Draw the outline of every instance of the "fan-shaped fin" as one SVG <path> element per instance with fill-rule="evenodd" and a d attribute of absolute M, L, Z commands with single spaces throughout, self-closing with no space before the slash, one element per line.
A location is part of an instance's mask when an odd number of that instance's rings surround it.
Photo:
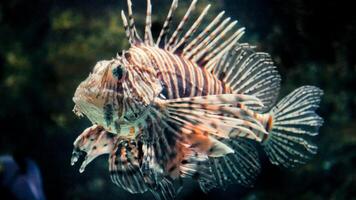
<path fill-rule="evenodd" d="M 317 135 L 319 129 L 323 122 L 322 118 L 316 114 L 315 110 L 319 107 L 320 99 L 323 93 L 319 88 L 312 86 L 304 86 L 295 90 L 280 101 L 271 111 L 272 121 L 272 125 L 269 131 L 269 134 L 267 138 L 263 143 L 264 148 L 270 160 L 274 164 L 286 167 L 295 167 L 305 163 L 312 156 L 316 154 L 318 147 L 311 142 L 313 136 Z"/>
<path fill-rule="evenodd" d="M 151 144 L 143 144 L 142 148 L 143 156 L 141 170 L 151 191 L 153 194 L 155 199 L 160 200 L 160 199 L 167 200 L 174 199 L 177 193 L 175 187 L 173 183 L 174 180 L 170 178 L 164 170 L 165 165 L 160 164 L 155 149 L 158 146 L 154 146 Z"/>
<path fill-rule="evenodd" d="M 148 190 L 146 185 L 145 180 L 140 170 L 139 162 L 139 150 L 136 145 L 135 141 L 122 140 L 124 141 L 118 141 L 118 143 L 112 152 L 109 158 L 109 168 L 111 180 L 117 185 L 128 191 L 132 193 L 142 193 Z"/>
<path fill-rule="evenodd" d="M 147 116 L 145 122 L 147 123 L 147 127 L 144 128 L 144 136 L 144 142 L 147 146 L 148 150 L 153 151 L 149 153 L 153 156 L 149 159 L 155 159 L 150 162 L 154 162 L 163 168 L 159 170 L 164 170 L 164 166 L 176 156 L 176 143 L 178 143 L 180 135 L 179 130 L 176 130 L 176 127 L 163 119 L 161 114 L 157 112 L 153 111 Z"/>
<path fill-rule="evenodd" d="M 213 64 L 208 64 L 208 68 L 211 68 L 214 74 L 222 81 L 230 87 L 233 91 L 235 93 L 250 95 L 255 96 L 263 102 L 264 106 L 261 111 L 266 111 L 273 106 L 279 93 L 281 77 L 277 71 L 269 54 L 260 52 L 256 52 L 252 46 L 245 44 L 238 44 L 235 49 L 230 51 L 221 59 L 217 65 Z"/>
<path fill-rule="evenodd" d="M 260 137 L 253 132 L 265 132 L 264 127 L 246 111 L 236 106 L 241 105 L 261 106 L 259 100 L 251 96 L 236 94 L 223 94 L 221 95 L 214 95 L 199 97 L 191 97 L 168 100 L 157 99 L 154 106 L 150 108 L 149 114 L 146 116 L 142 134 L 143 150 L 144 154 L 141 168 L 143 173 L 158 178 L 166 171 L 172 171 L 180 166 L 176 163 L 172 163 L 180 152 L 176 145 L 185 140 L 190 141 L 189 145 L 194 151 L 202 153 L 209 156 L 216 157 L 222 156 L 233 152 L 231 148 L 213 137 L 226 138 L 245 137 L 260 141 Z M 176 166 L 170 169 L 169 165 Z"/>
<path fill-rule="evenodd" d="M 181 177 L 189 177 L 194 179 L 198 181 L 201 188 L 203 192 L 208 192 L 208 191 L 216 186 L 215 178 L 211 170 L 211 168 L 209 164 L 209 159 L 207 155 L 203 153 L 199 153 L 194 151 L 193 148 L 188 147 L 192 144 L 185 144 L 187 145 L 184 157 L 183 158 L 180 162 L 180 171 Z M 187 140 L 184 142 L 188 143 L 191 141 Z"/>
<path fill-rule="evenodd" d="M 150 191 L 154 194 L 154 198 L 157 200 L 168 200 L 175 199 L 175 198 L 177 194 L 176 190 L 172 181 L 167 178 L 164 178 L 158 182 L 158 187 L 154 190 L 152 190 Z"/>
<path fill-rule="evenodd" d="M 234 139 L 232 140 L 223 140 L 223 142 L 230 146 L 234 150 L 234 154 L 229 154 L 223 157 L 215 158 L 210 158 L 212 169 L 214 175 L 216 179 L 218 186 L 224 188 L 229 184 L 233 183 L 237 183 L 241 184 L 245 186 L 251 186 L 259 173 L 260 169 L 260 165 L 258 157 L 257 151 L 253 145 L 248 141 L 244 139 Z"/>

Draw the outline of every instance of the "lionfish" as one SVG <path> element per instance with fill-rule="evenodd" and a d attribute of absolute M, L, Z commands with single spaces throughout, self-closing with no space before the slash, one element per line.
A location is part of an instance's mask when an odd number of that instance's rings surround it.
<path fill-rule="evenodd" d="M 193 0 L 182 19 L 171 34 L 170 28 L 173 16 L 178 6 L 178 0 L 173 0 L 169 12 L 157 39 L 152 39 L 151 1 L 147 0 L 147 11 L 143 38 L 138 34 L 133 16 L 131 0 L 127 0 L 128 8 L 128 18 L 123 10 L 121 14 L 126 34 L 131 47 L 114 58 L 97 62 L 92 72 L 77 88 L 73 100 L 75 104 L 74 111 L 79 117 L 84 115 L 94 124 L 85 130 L 75 141 L 71 161 L 73 166 L 84 153 L 85 157 L 80 169 L 80 173 L 94 159 L 100 155 L 109 154 L 109 169 L 111 180 L 118 186 L 131 193 L 143 193 L 150 190 L 156 199 L 173 199 L 182 187 L 184 178 L 195 179 L 204 193 L 214 188 L 223 188 L 232 183 L 239 183 L 246 186 L 252 185 L 261 168 L 255 142 L 260 144 L 273 164 L 289 168 L 303 164 L 316 153 L 317 147 L 310 140 L 318 134 L 318 130 L 324 121 L 315 112 L 319 105 L 322 92 L 319 88 L 312 86 L 303 86 L 295 90 L 276 104 L 281 79 L 269 54 L 256 51 L 255 46 L 238 42 L 246 30 L 243 28 L 236 28 L 236 22 L 224 17 L 224 11 L 218 14 L 211 22 L 202 25 L 203 19 L 207 15 L 210 5 L 205 8 L 191 25 L 186 25 L 196 7 L 197 0 Z"/>

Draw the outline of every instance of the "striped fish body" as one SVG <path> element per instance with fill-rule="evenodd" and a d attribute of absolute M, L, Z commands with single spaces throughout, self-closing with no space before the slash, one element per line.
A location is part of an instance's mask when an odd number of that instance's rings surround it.
<path fill-rule="evenodd" d="M 254 46 L 238 41 L 244 33 L 244 28 L 234 30 L 237 22 L 223 17 L 224 12 L 219 13 L 208 25 L 200 27 L 211 5 L 206 6 L 190 27 L 185 26 L 196 6 L 197 0 L 193 0 L 179 24 L 170 36 L 168 35 L 174 13 L 178 5 L 178 0 L 173 1 L 161 31 L 156 41 L 152 38 L 151 1 L 147 0 L 147 15 L 143 38 L 138 34 L 133 16 L 131 0 L 127 0 L 128 8 L 128 18 L 123 10 L 121 14 L 126 35 L 131 45 L 129 49 L 111 60 L 97 62 L 90 76 L 79 85 L 73 98 L 75 103 L 74 112 L 80 116 L 86 115 L 93 124 L 80 135 L 74 143 L 72 164 L 76 163 L 82 154 L 87 153 L 79 171 L 84 172 L 85 166 L 98 156 L 104 154 L 109 154 L 109 168 L 111 180 L 120 187 L 131 193 L 142 193 L 150 190 L 156 199 L 174 199 L 177 193 L 175 183 L 183 178 L 191 178 L 197 180 L 201 189 L 206 192 L 216 187 L 223 188 L 232 183 L 238 183 L 250 187 L 260 171 L 259 157 L 252 140 L 262 146 L 270 161 L 274 164 L 286 167 L 295 167 L 305 163 L 316 153 L 318 147 L 310 142 L 311 138 L 317 135 L 323 120 L 315 112 L 319 105 L 322 92 L 319 88 L 312 86 L 304 86 L 297 89 L 276 103 L 280 86 L 280 76 L 269 54 L 256 51 Z"/>
<path fill-rule="evenodd" d="M 226 84 L 222 81 L 218 79 L 216 75 L 212 73 L 204 67 L 200 67 L 197 63 L 190 60 L 184 57 L 158 47 L 145 45 L 132 46 L 127 52 L 130 56 L 128 62 L 132 65 L 145 68 L 149 67 L 156 70 L 156 76 L 160 81 L 162 90 L 160 97 L 166 99 L 173 99 L 189 97 L 195 97 L 211 95 L 228 94 L 233 93 L 233 90 Z M 272 123 L 270 113 L 261 114 L 245 108 L 246 113 L 253 117 L 257 120 L 268 130 Z M 258 137 L 253 137 L 244 133 L 240 133 L 239 137 L 246 137 L 260 141 L 268 136 L 262 132 L 257 132 Z M 236 105 L 242 107 L 243 102 L 236 102 Z M 146 92 L 143 96 L 150 96 Z M 136 80 L 127 80 L 130 82 L 134 82 Z M 140 85 L 135 86 L 140 88 Z M 140 127 L 136 127 L 138 130 Z"/>
<path fill-rule="evenodd" d="M 204 96 L 209 95 L 231 93 L 231 89 L 222 82 L 214 75 L 203 67 L 198 66 L 195 62 L 178 55 L 155 46 L 140 45 L 140 46 L 131 47 L 128 51 L 131 56 L 131 64 L 138 66 L 149 66 L 157 71 L 157 77 L 162 84 L 163 91 L 162 92 L 163 96 L 168 99 L 172 99 L 185 97 Z"/>

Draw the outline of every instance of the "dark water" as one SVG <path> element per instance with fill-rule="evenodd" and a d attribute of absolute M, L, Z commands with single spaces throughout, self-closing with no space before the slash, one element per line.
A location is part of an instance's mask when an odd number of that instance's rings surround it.
<path fill-rule="evenodd" d="M 48 199 L 142 199 L 143 195 L 132 195 L 114 186 L 109 179 L 106 158 L 100 158 L 88 167 L 84 174 L 79 174 L 78 169 L 70 166 L 70 157 L 73 141 L 82 130 L 90 125 L 88 119 L 77 119 L 71 111 L 73 107 L 72 97 L 76 87 L 88 74 L 95 62 L 102 59 L 109 59 L 128 45 L 125 38 L 120 18 L 120 11 L 124 5 L 122 1 L 110 1 L 78 0 L 73 1 L 13 0 L 0 3 L 0 154 L 11 154 L 21 158 L 30 158 L 37 163 L 42 173 L 44 192 Z M 282 76 L 282 96 L 302 85 L 315 85 L 323 89 L 325 94 L 318 112 L 324 119 L 325 123 L 315 141 L 320 147 L 319 154 L 308 165 L 294 170 L 288 170 L 270 165 L 262 154 L 262 171 L 254 188 L 244 188 L 237 185 L 230 186 L 225 190 L 214 190 L 207 194 L 201 192 L 196 183 L 188 183 L 178 198 L 185 199 L 280 199 L 351 199 L 356 197 L 356 132 L 355 107 L 356 101 L 355 91 L 356 79 L 356 18 L 353 7 L 349 1 L 265 0 L 221 0 L 210 1 L 215 9 L 209 14 L 211 19 L 222 8 L 234 19 L 238 19 L 240 25 L 248 29 L 242 41 L 258 45 L 258 48 L 271 54 Z M 153 13 L 160 14 L 154 20 L 153 30 L 157 35 L 170 2 L 153 0 Z M 144 4 L 142 0 L 133 0 L 139 21 L 143 22 Z M 187 1 L 182 1 L 182 10 L 186 9 Z M 145 198 L 152 198 L 148 193 Z"/>

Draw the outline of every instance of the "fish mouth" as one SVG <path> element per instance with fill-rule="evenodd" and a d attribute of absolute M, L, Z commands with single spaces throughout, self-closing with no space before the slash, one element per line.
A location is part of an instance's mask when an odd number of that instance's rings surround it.
<path fill-rule="evenodd" d="M 75 105 L 72 111 L 76 114 L 74 115 L 76 115 L 80 118 L 85 116 L 84 115 L 79 108 L 78 105 Z"/>

